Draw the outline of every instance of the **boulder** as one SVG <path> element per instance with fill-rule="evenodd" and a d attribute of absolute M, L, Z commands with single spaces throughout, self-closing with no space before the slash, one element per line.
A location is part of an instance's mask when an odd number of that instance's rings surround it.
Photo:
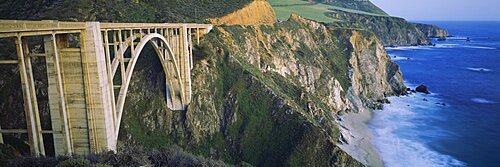
<path fill-rule="evenodd" d="M 416 88 L 416 92 L 419 92 L 427 94 L 432 94 L 428 91 L 428 87 L 424 85 L 421 85 Z"/>

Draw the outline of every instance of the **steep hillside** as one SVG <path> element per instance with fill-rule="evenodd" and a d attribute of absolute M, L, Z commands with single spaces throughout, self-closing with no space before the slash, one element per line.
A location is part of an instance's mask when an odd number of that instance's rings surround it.
<path fill-rule="evenodd" d="M 243 25 L 247 25 L 270 24 L 274 24 L 277 20 L 275 13 L 271 6 L 267 1 L 263 0 L 256 0 L 242 8 L 227 15 L 221 17 L 213 18 L 208 19 L 212 24 Z"/>
<path fill-rule="evenodd" d="M 300 166 L 359 166 L 359 163 L 344 152 L 336 144 L 343 138 L 335 122 L 339 113 L 363 111 L 367 107 L 375 108 L 388 96 L 401 94 L 406 91 L 398 66 L 390 61 L 381 44 L 371 32 L 341 29 L 330 29 L 318 23 L 293 15 L 290 21 L 273 25 L 247 26 L 219 26 L 206 36 L 196 52 L 197 61 L 193 73 L 194 100 L 186 112 L 166 110 L 161 90 L 163 82 L 159 76 L 163 75 L 160 67 L 140 72 L 134 76 L 134 86 L 131 90 L 135 95 L 127 99 L 124 124 L 122 128 L 120 139 L 124 145 L 144 145 L 148 147 L 166 146 L 176 144 L 186 148 L 192 152 L 234 164 L 247 163 L 258 166 L 281 166 L 285 165 Z M 143 82 L 146 78 L 152 81 Z"/>
<path fill-rule="evenodd" d="M 382 42 L 384 46 L 394 46 L 417 45 L 427 45 L 431 43 L 427 40 L 427 36 L 418 29 L 414 24 L 410 23 L 405 20 L 401 18 L 394 17 L 388 16 L 377 16 L 361 14 L 347 12 L 340 10 L 332 10 L 326 14 L 329 16 L 336 19 L 343 20 L 348 27 L 365 29 L 374 32 Z"/>
<path fill-rule="evenodd" d="M 0 4 L 0 19 L 47 20 L 76 21 L 91 21 L 114 22 L 202 22 L 207 18 L 220 17 L 241 8 L 253 0 L 115 0 L 111 1 L 107 0 L 11 0 L 3 0 Z"/>

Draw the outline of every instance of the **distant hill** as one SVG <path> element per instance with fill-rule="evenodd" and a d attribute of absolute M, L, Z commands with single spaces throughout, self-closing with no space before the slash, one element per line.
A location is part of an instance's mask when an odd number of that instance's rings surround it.
<path fill-rule="evenodd" d="M 358 10 L 371 13 L 383 15 L 387 15 L 388 14 L 368 0 L 312 0 L 314 1 L 340 7 L 351 9 Z"/>
<path fill-rule="evenodd" d="M 0 19 L 47 20 L 78 21 L 92 21 L 115 22 L 202 22 L 207 18 L 220 17 L 241 8 L 253 0 L 3 0 L 0 4 Z"/>
<path fill-rule="evenodd" d="M 419 25 L 408 22 L 405 19 L 391 16 L 386 13 L 368 0 L 269 0 L 276 13 L 278 19 L 287 20 L 291 13 L 296 13 L 307 18 L 327 24 L 334 27 L 338 27 L 354 29 L 363 29 L 371 31 L 380 39 L 384 46 L 397 46 L 420 45 L 427 45 L 432 44 L 426 39 L 432 37 L 447 36 L 444 30 L 436 26 L 420 24 Z"/>
<path fill-rule="evenodd" d="M 381 14 L 373 13 L 355 9 L 340 7 L 345 5 L 335 5 L 322 3 L 318 3 L 315 1 L 293 0 L 267 0 L 273 7 L 275 11 L 278 18 L 282 20 L 286 20 L 292 12 L 298 13 L 297 14 L 305 17 L 311 19 L 318 21 L 327 23 L 340 21 L 342 21 L 325 15 L 332 10 L 338 10 L 345 11 L 351 13 L 364 14 L 368 15 L 381 16 L 389 16 L 385 13 Z"/>

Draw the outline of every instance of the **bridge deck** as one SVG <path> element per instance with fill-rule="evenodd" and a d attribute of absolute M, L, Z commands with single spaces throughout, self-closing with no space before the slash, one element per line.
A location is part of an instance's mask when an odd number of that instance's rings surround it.
<path fill-rule="evenodd" d="M 86 28 L 86 22 L 64 22 L 48 20 L 44 21 L 35 21 L 13 20 L 0 20 L 0 38 L 9 37 L 15 37 L 19 35 L 24 36 L 28 36 L 45 35 L 52 34 L 52 32 L 56 32 L 56 34 L 69 33 L 77 33 Z M 149 28 L 153 29 L 158 28 L 176 28 L 186 26 L 186 28 L 201 29 L 211 29 L 213 25 L 207 24 L 185 23 L 100 23 L 101 30 L 111 30 L 134 29 L 142 29 Z"/>

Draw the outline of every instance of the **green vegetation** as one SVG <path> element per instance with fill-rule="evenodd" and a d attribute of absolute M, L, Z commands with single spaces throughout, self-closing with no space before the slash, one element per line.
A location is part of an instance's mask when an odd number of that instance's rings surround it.
<path fill-rule="evenodd" d="M 334 5 L 319 3 L 311 3 L 306 1 L 300 0 L 269 0 L 269 2 L 272 6 L 275 11 L 278 18 L 282 20 L 287 20 L 291 13 L 294 12 L 301 16 L 314 20 L 327 23 L 340 21 L 340 20 L 330 17 L 324 14 L 334 9 L 336 10 L 340 10 L 352 13 L 380 16 L 387 16 L 387 14 L 375 13 L 368 12 L 366 11 L 349 8 L 339 5 L 336 2 Z"/>
<path fill-rule="evenodd" d="M 35 20 L 45 19 L 71 21 L 88 21 L 117 22 L 202 22 L 206 18 L 222 16 L 242 7 L 252 1 L 250 0 L 115 0 L 111 1 L 107 0 L 81 0 L 77 1 L 71 0 L 54 0 L 50 1 L 44 0 L 3 0 L 0 4 L 0 19 L 12 19 Z"/>
<path fill-rule="evenodd" d="M 68 159 L 61 162 L 56 166 L 58 167 L 86 167 L 91 166 L 91 162 L 89 160 L 77 158 L 78 159 Z"/>
<path fill-rule="evenodd" d="M 298 166 L 302 165 L 327 166 L 332 163 L 331 159 L 338 159 L 340 164 L 346 160 L 352 160 L 346 164 L 358 165 L 348 155 L 339 150 L 331 152 L 336 147 L 329 139 L 338 139 L 339 131 L 334 123 L 334 116 L 322 97 L 327 96 L 324 87 L 329 84 L 327 80 L 334 76 L 345 90 L 350 86 L 348 75 L 348 56 L 351 50 L 343 47 L 350 46 L 348 37 L 340 38 L 336 36 L 349 36 L 350 34 L 341 31 L 331 33 L 314 29 L 304 22 L 293 20 L 271 26 L 266 25 L 256 26 L 221 26 L 214 29 L 204 39 L 200 47 L 205 52 L 198 52 L 197 57 L 203 57 L 203 62 L 207 62 L 209 71 L 203 71 L 202 75 L 193 74 L 197 77 L 207 77 L 213 86 L 206 87 L 207 92 L 213 92 L 215 107 L 221 118 L 220 133 L 216 133 L 204 138 L 200 144 L 188 146 L 192 152 L 200 155 L 216 157 L 233 164 L 249 164 L 257 166 Z M 286 61 L 294 57 L 301 65 L 321 67 L 322 75 L 317 84 L 318 93 L 312 93 L 305 90 L 301 85 L 299 77 L 291 75 L 286 77 L 272 71 L 263 71 L 262 68 L 268 66 L 274 68 L 273 61 L 280 59 Z M 259 55 L 260 62 L 251 63 L 248 50 L 256 50 L 250 55 Z M 331 43 L 326 47 L 306 42 L 301 38 L 309 38 L 320 43 Z M 199 106 L 203 113 L 211 111 L 204 104 L 213 102 L 209 99 Z M 287 36 L 293 36 L 295 41 L 285 42 Z M 284 57 L 279 52 L 292 51 Z M 194 96 L 213 96 L 209 94 L 197 94 Z M 274 50 L 266 50 L 264 46 L 271 46 Z M 292 46 L 296 43 L 300 44 L 294 50 Z M 257 38 L 261 36 L 270 38 Z M 259 63 L 260 67 L 253 63 Z"/>
<path fill-rule="evenodd" d="M 323 3 L 331 5 L 345 8 L 362 11 L 371 13 L 375 14 L 384 15 L 388 15 L 384 11 L 376 6 L 368 0 L 314 0 L 317 2 Z"/>
<path fill-rule="evenodd" d="M 117 153 L 107 152 L 98 154 L 83 156 L 75 156 L 69 157 L 63 156 L 55 158 L 56 157 L 39 157 L 41 158 L 26 157 L 14 154 L 0 154 L 1 156 L 0 166 L 22 167 L 26 166 L 55 167 L 100 167 L 123 166 L 189 166 L 212 167 L 216 167 L 229 166 L 223 162 L 193 155 L 184 151 L 181 147 L 175 146 L 164 147 L 150 151 L 146 151 L 138 147 L 128 148 L 125 150 L 121 150 Z M 0 153 L 4 153 L 8 150 L 5 145 L 0 144 Z"/>

